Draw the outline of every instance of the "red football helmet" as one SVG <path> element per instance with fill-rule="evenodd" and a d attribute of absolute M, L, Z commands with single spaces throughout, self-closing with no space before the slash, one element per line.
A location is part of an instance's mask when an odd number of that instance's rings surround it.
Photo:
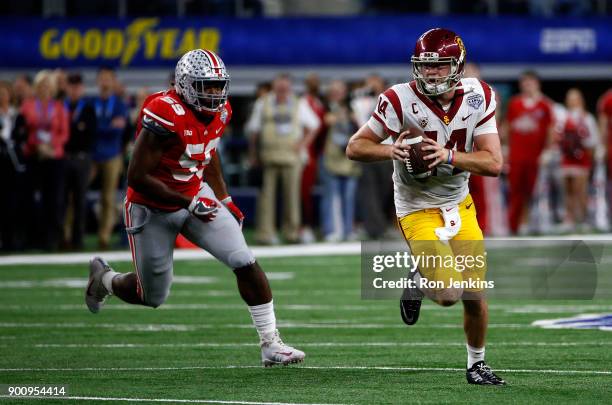
<path fill-rule="evenodd" d="M 414 53 L 411 59 L 413 70 L 413 76 L 417 83 L 417 87 L 420 92 L 428 96 L 436 96 L 445 93 L 454 89 L 462 78 L 464 73 L 466 50 L 462 40 L 459 36 L 452 31 L 440 28 L 435 28 L 426 32 L 417 40 Z M 425 77 L 423 67 L 431 64 L 450 64 L 450 71 L 448 75 L 437 77 Z"/>

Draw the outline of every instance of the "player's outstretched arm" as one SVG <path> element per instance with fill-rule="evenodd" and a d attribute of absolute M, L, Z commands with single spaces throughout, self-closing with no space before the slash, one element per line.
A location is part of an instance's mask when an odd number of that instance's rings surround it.
<path fill-rule="evenodd" d="M 411 147 L 402 143 L 406 134 L 401 134 L 393 145 L 381 144 L 383 139 L 374 133 L 366 122 L 350 139 L 346 151 L 346 155 L 349 159 L 359 161 L 368 162 L 388 160 L 405 160 L 408 156 L 407 150 Z"/>
<path fill-rule="evenodd" d="M 163 151 L 177 141 L 176 137 L 172 135 L 158 135 L 145 128 L 143 128 L 136 140 L 132 156 L 128 168 L 128 185 L 135 190 L 154 199 L 187 208 L 193 199 L 171 189 L 162 182 L 151 175 L 160 162 Z"/>

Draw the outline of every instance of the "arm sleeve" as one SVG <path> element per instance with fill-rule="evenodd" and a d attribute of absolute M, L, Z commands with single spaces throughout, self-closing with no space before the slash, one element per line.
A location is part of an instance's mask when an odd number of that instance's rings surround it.
<path fill-rule="evenodd" d="M 371 130 L 382 139 L 386 139 L 390 135 L 398 136 L 401 131 L 401 126 L 400 117 L 398 117 L 396 109 L 392 104 L 386 94 L 388 91 L 379 95 L 377 104 L 370 118 L 367 123 Z"/>
<path fill-rule="evenodd" d="M 496 113 L 496 95 L 492 88 L 487 84 L 483 82 L 483 87 L 485 99 L 480 114 L 479 119 L 475 127 L 473 136 L 475 137 L 483 134 L 498 133 L 498 131 L 495 117 Z"/>

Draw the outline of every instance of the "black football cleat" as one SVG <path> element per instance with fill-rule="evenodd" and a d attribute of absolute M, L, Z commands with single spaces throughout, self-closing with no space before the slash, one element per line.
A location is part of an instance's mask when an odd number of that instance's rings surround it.
<path fill-rule="evenodd" d="M 506 385 L 506 382 L 502 379 L 498 377 L 484 361 L 479 361 L 475 363 L 474 362 L 473 366 L 466 371 L 466 377 L 469 384 L 484 385 L 492 385 L 501 386 Z"/>
<path fill-rule="evenodd" d="M 400 301 L 400 312 L 403 322 L 409 326 L 413 325 L 418 321 L 421 305 L 424 295 L 416 286 L 405 288 Z M 410 274 L 410 279 L 413 280 L 416 272 Z"/>

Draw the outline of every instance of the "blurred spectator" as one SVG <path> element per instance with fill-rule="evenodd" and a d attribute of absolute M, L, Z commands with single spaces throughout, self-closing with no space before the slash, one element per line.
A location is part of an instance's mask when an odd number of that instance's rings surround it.
<path fill-rule="evenodd" d="M 134 125 L 137 124 L 137 120 L 145 100 L 148 96 L 152 94 L 148 87 L 143 87 L 138 90 L 134 97 L 134 101 L 133 105 L 130 109 L 129 115 L 131 123 Z"/>
<path fill-rule="evenodd" d="M 64 210 L 64 146 L 69 136 L 69 124 L 68 113 L 64 106 L 63 102 L 54 99 L 56 89 L 52 71 L 43 70 L 37 74 L 34 80 L 35 97 L 24 100 L 21 110 L 28 133 L 24 153 L 28 161 L 28 175 L 33 199 L 40 191 L 40 208 L 34 207 L 29 211 L 34 217 L 35 225 L 42 228 L 36 234 L 41 238 L 39 242 L 43 248 L 53 250 L 58 249 L 61 236 Z"/>
<path fill-rule="evenodd" d="M 126 134 L 124 142 L 125 144 L 125 152 L 126 164 L 129 163 L 133 147 L 133 143 L 135 138 L 135 133 L 137 125 L 137 121 L 144 102 L 148 96 L 152 94 L 152 93 L 148 87 L 143 87 L 138 89 L 132 100 L 131 104 L 129 108 L 129 124 L 130 132 Z"/>
<path fill-rule="evenodd" d="M 289 242 L 298 242 L 300 223 L 300 190 L 301 170 L 307 158 L 307 149 L 312 141 L 319 126 L 319 120 L 306 101 L 295 96 L 292 89 L 292 79 L 286 74 L 281 74 L 274 79 L 272 92 L 256 101 L 246 129 L 250 135 L 251 156 L 253 163 L 262 165 L 263 183 L 257 204 L 258 216 L 256 238 L 259 243 L 270 244 L 278 243 L 275 224 L 276 189 L 278 180 L 282 180 L 283 196 L 283 231 L 285 239 Z"/>
<path fill-rule="evenodd" d="M 330 83 L 327 96 L 328 110 L 325 116 L 325 124 L 329 128 L 322 157 L 321 178 L 323 189 L 321 201 L 321 213 L 322 233 L 325 241 L 331 242 L 356 239 L 353 230 L 355 211 L 355 195 L 357 187 L 357 179 L 360 172 L 358 164 L 346 158 L 345 150 L 351 135 L 356 131 L 357 125 L 349 104 L 347 87 L 343 81 L 335 80 Z"/>
<path fill-rule="evenodd" d="M 97 120 L 97 127 L 92 156 L 93 162 L 92 179 L 99 175 L 101 179 L 101 209 L 98 233 L 100 249 L 105 249 L 109 247 L 112 232 L 116 223 L 116 210 L 115 205 L 118 186 L 123 167 L 123 161 L 122 146 L 124 131 L 127 124 L 127 107 L 120 97 L 114 94 L 117 84 L 114 70 L 108 68 L 101 68 L 98 73 L 97 80 L 99 95 L 92 100 Z"/>
<path fill-rule="evenodd" d="M 65 146 L 66 158 L 66 199 L 67 205 L 66 218 L 64 224 L 64 244 L 66 248 L 77 249 L 82 249 L 86 215 L 86 193 L 89 182 L 92 163 L 91 158 L 91 151 L 96 133 L 96 114 L 92 104 L 84 98 L 84 88 L 82 76 L 78 73 L 73 73 L 67 77 L 67 98 L 65 102 L 70 115 L 70 137 Z"/>
<path fill-rule="evenodd" d="M 56 90 L 55 97 L 57 100 L 64 101 L 67 95 L 68 77 L 66 71 L 60 68 L 58 68 L 53 71 L 53 79 L 56 86 Z"/>
<path fill-rule="evenodd" d="M 393 204 L 393 184 L 392 180 L 393 166 L 392 161 L 382 161 L 361 164 L 362 174 L 358 181 L 359 198 L 361 216 L 366 233 L 370 239 L 381 239 L 389 227 L 390 219 L 395 217 L 395 212 Z M 373 73 L 366 78 L 364 86 L 355 90 L 351 106 L 358 127 L 366 124 L 375 108 L 379 94 L 385 90 L 386 85 L 382 77 Z M 391 143 L 390 137 L 382 143 Z M 381 201 L 386 202 L 386 204 L 381 205 Z"/>
<path fill-rule="evenodd" d="M 609 200 L 609 206 L 612 207 L 612 87 L 599 98 L 597 105 L 597 108 L 599 127 L 601 138 L 601 143 L 605 152 L 607 167 L 608 190 Z"/>
<path fill-rule="evenodd" d="M 15 248 L 13 241 L 13 237 L 19 227 L 17 211 L 19 198 L 15 198 L 19 187 L 18 177 L 23 170 L 15 145 L 14 134 L 15 121 L 17 116 L 17 110 L 11 105 L 12 97 L 12 90 L 11 85 L 7 82 L 0 82 L 0 173 L 2 173 L 2 181 L 0 184 L 3 190 L 11 191 L 11 198 L 4 198 L 0 199 L 0 250 L 11 250 Z"/>
<path fill-rule="evenodd" d="M 510 230 L 514 235 L 518 232 L 524 233 L 528 231 L 527 219 L 529 212 L 529 208 L 540 166 L 540 159 L 548 156 L 542 153 L 551 143 L 552 139 L 554 118 L 551 101 L 541 93 L 539 78 L 535 72 L 528 71 L 522 74 L 519 80 L 519 87 L 520 93 L 509 100 L 506 117 L 503 127 L 509 146 L 508 151 L 509 181 L 509 224 Z"/>
<path fill-rule="evenodd" d="M 320 125 L 316 132 L 314 139 L 308 148 L 308 160 L 303 170 L 301 186 L 301 192 L 303 220 L 303 226 L 300 237 L 302 243 L 310 243 L 316 241 L 313 230 L 316 226 L 314 203 L 312 194 L 313 188 L 317 180 L 318 161 L 324 146 L 326 131 L 326 125 Z M 308 104 L 318 117 L 321 123 L 323 122 L 326 111 L 320 95 L 320 81 L 317 73 L 311 73 L 306 77 L 305 82 L 306 92 L 304 96 Z"/>
<path fill-rule="evenodd" d="M 593 165 L 593 150 L 600 140 L 596 121 L 593 115 L 585 111 L 585 104 L 582 92 L 576 88 L 572 88 L 567 91 L 565 102 L 566 112 L 561 126 L 560 143 L 562 156 L 561 167 L 564 180 L 565 200 L 565 216 L 563 229 L 567 231 L 575 231 L 577 226 L 581 228 L 585 227 L 585 221 L 587 210 L 587 204 L 589 175 Z"/>
<path fill-rule="evenodd" d="M 29 98 L 33 96 L 32 82 L 32 78 L 25 74 L 16 77 L 13 83 L 14 105 L 18 108 L 20 108 L 24 101 Z"/>

